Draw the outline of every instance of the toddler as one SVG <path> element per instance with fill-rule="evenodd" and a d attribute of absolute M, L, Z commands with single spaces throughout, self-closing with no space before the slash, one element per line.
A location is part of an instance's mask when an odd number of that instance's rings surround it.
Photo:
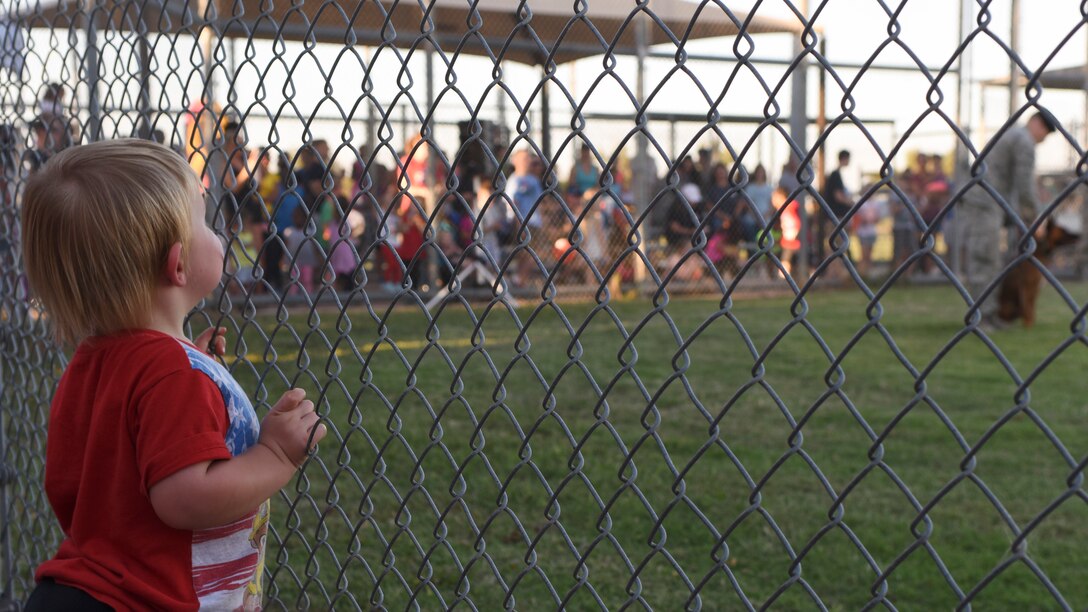
<path fill-rule="evenodd" d="M 291 286 L 290 293 L 297 294 L 300 286 L 306 294 L 310 295 L 314 293 L 318 271 L 325 259 L 316 241 L 315 232 L 308 230 L 307 226 L 313 227 L 308 215 L 307 208 L 303 205 L 295 208 L 292 217 L 292 226 L 285 231 L 283 240 L 291 268 L 290 279 L 299 283 Z"/>
<path fill-rule="evenodd" d="M 27 182 L 22 211 L 24 262 L 34 296 L 39 299 L 59 340 L 76 347 L 51 403 L 44 488 L 65 536 L 54 557 L 40 565 L 26 610 L 259 609 L 269 497 L 287 484 L 325 430 L 301 389 L 287 390 L 260 425 L 245 392 L 213 357 L 226 349 L 223 328 L 208 330 L 191 343 L 182 331 L 185 317 L 221 280 L 224 244 L 204 222 L 205 207 L 200 185 L 185 160 L 164 146 L 126 138 L 64 149 Z"/>

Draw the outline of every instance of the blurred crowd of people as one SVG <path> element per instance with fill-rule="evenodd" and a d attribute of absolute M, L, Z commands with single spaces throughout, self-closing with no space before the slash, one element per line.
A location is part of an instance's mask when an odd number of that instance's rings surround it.
<path fill-rule="evenodd" d="M 864 277 L 874 274 L 873 253 L 879 236 L 888 235 L 887 226 L 891 225 L 891 244 L 888 271 L 900 267 L 919 249 L 920 227 L 929 227 L 935 237 L 943 236 L 946 252 L 950 252 L 954 242 L 958 243 L 953 227 L 954 211 L 950 209 L 942 214 L 952 194 L 952 182 L 945 170 L 943 157 L 936 154 L 919 153 L 910 165 L 896 176 L 893 188 L 885 186 L 877 190 L 872 183 L 861 187 L 862 204 L 849 218 L 849 222 L 842 228 L 856 246 L 848 255 L 853 257 L 859 274 Z M 836 221 L 847 217 L 859 199 L 848 187 L 843 176 L 851 161 L 851 152 L 844 150 L 837 154 L 837 166 L 826 178 L 822 195 L 835 219 L 822 210 L 814 211 L 816 219 L 814 235 L 809 242 L 814 248 L 812 259 L 815 266 L 829 254 L 829 245 L 842 243 L 832 239 Z M 935 270 L 933 260 L 927 257 L 919 260 L 916 268 L 912 266 L 911 273 L 929 274 Z"/>
<path fill-rule="evenodd" d="M 499 276 L 514 287 L 538 286 L 547 276 L 554 283 L 615 286 L 634 281 L 641 258 L 632 252 L 632 228 L 638 226 L 639 245 L 657 271 L 679 280 L 700 280 L 711 266 L 724 277 L 737 273 L 749 258 L 767 252 L 750 273 L 765 278 L 793 274 L 802 259 L 814 270 L 841 248 L 862 276 L 897 269 L 918 251 L 920 228 L 929 227 L 942 237 L 944 254 L 965 248 L 952 210 L 945 210 L 954 189 L 941 155 L 920 154 L 895 178 L 895 188 L 864 186 L 856 193 L 849 188 L 850 151 L 839 151 L 836 167 L 824 178 L 820 204 L 799 181 L 798 160 L 789 159 L 774 181 L 762 164 L 748 170 L 709 148 L 684 157 L 655 180 L 649 215 L 640 217 L 625 164 L 613 164 L 602 177 L 602 161 L 587 144 L 578 148 L 570 172 L 561 178 L 530 148 L 492 152 L 504 168 L 466 170 L 427 138 L 411 137 L 397 155 L 344 145 L 333 151 L 325 140 L 312 140 L 290 153 L 274 147 L 252 147 L 241 123 L 198 105 L 190 109 L 184 153 L 216 196 L 208 221 L 219 224 L 230 250 L 228 284 L 232 291 L 312 293 L 325 285 L 348 291 L 364 283 L 391 291 L 407 286 L 426 291 L 450 285 L 456 275 L 462 284 L 492 285 Z M 46 85 L 21 160 L 31 172 L 56 152 L 81 140 L 80 125 L 66 113 L 64 86 Z M 883 249 L 887 266 L 874 270 L 874 248 L 882 235 L 892 241 Z M 910 273 L 933 273 L 932 258 L 922 257 Z M 196 118 L 201 115 L 219 117 L 210 130 Z M 9 125 L 0 134 L 6 142 L 19 138 Z M 851 238 L 849 249 L 843 249 L 842 232 Z M 8 158 L 16 146 L 3 146 Z M 809 221 L 802 224 L 802 205 Z M 147 137 L 165 140 L 160 132 Z"/>
<path fill-rule="evenodd" d="M 461 283 L 493 284 L 498 276 L 517 287 L 543 278 L 557 261 L 564 260 L 555 281 L 600 283 L 624 241 L 630 217 L 619 196 L 599 186 L 600 176 L 589 149 L 583 149 L 567 183 L 545 190 L 545 168 L 540 158 L 527 148 L 510 154 L 508 167 L 499 175 L 458 175 L 455 187 L 447 179 L 448 167 L 429 142 L 416 137 L 409 140 L 393 169 L 382 164 L 366 145 L 333 152 L 326 141 L 318 139 L 300 148 L 295 155 L 275 154 L 269 149 L 248 149 L 235 122 L 225 126 L 223 192 L 216 216 L 222 219 L 233 253 L 232 279 L 237 288 L 260 292 L 266 284 L 276 291 L 313 292 L 323 282 L 348 291 L 362 282 L 390 291 L 409 284 L 421 291 L 448 285 L 459 272 L 470 270 L 478 273 L 462 275 Z M 342 171 L 333 158 L 348 157 L 352 162 L 351 173 Z M 497 186 L 494 176 L 504 177 Z"/>

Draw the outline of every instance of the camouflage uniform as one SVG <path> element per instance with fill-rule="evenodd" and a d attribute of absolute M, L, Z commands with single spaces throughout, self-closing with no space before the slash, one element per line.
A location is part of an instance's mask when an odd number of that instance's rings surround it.
<path fill-rule="evenodd" d="M 977 299 L 1003 268 L 1001 231 L 1006 217 L 1006 210 L 982 186 L 975 186 L 965 193 L 958 213 L 963 224 L 963 237 L 966 249 L 966 286 L 972 296 Z M 985 180 L 1013 211 L 1027 218 L 1038 214 L 1040 206 L 1036 193 L 1034 176 L 1035 142 L 1025 127 L 1016 126 L 1001 135 L 992 149 L 984 158 L 986 165 Z M 980 313 L 984 318 L 996 316 L 997 302 L 995 289 L 980 306 Z"/>

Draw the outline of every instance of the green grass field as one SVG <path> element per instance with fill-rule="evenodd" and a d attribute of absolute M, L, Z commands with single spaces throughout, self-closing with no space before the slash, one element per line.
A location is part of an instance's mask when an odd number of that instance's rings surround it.
<path fill-rule="evenodd" d="M 272 508 L 276 537 L 269 543 L 269 608 L 352 608 L 348 592 L 361 607 L 438 609 L 468 598 L 478 609 L 622 608 L 626 603 L 668 610 L 697 606 L 691 591 L 697 588 L 702 609 L 744 609 L 743 599 L 785 610 L 814 609 L 813 592 L 829 609 L 860 609 L 886 585 L 888 600 L 902 610 L 950 609 L 1012 555 L 1013 523 L 1022 529 L 1069 490 L 1075 464 L 1088 454 L 1088 361 L 1084 341 L 1071 343 L 1030 385 L 1030 412 L 1018 412 L 978 447 L 978 441 L 1015 407 L 1016 384 L 988 347 L 972 333 L 934 361 L 963 328 L 964 302 L 948 287 L 903 286 L 885 297 L 882 322 L 911 368 L 929 373 L 918 383 L 875 328 L 856 337 L 866 324 L 866 302 L 858 291 L 823 292 L 808 299 L 808 320 L 834 356 L 843 352 L 841 394 L 829 391 L 829 357 L 804 327 L 792 323 L 789 298 L 740 299 L 724 310 L 712 299 L 676 299 L 658 314 L 643 300 L 618 303 L 614 311 L 634 341 L 627 347 L 615 321 L 589 303 L 561 306 L 578 339 L 552 309 L 517 311 L 525 336 L 505 310 L 487 312 L 478 337 L 463 306 L 443 311 L 434 330 L 417 308 L 390 313 L 383 336 L 366 309 L 256 317 L 243 328 L 230 365 L 244 386 L 262 384 L 271 402 L 291 383 L 306 387 L 332 426 L 317 456 Z M 1074 609 L 1088 607 L 1088 504 L 1078 475 L 1076 492 L 1032 529 L 1021 549 Z M 1023 379 L 1069 339 L 1073 311 L 1045 288 L 1037 327 L 999 332 L 993 340 Z M 1016 560 L 973 598 L 979 610 L 1043 610 L 1061 607 L 1027 564 Z M 918 510 L 938 497 L 927 527 Z M 1067 454 L 1044 435 L 1036 420 L 1049 426 Z M 976 448 L 969 471 L 961 443 Z M 837 520 L 834 497 L 849 489 Z M 1088 286 L 1069 286 L 1082 304 Z M 876 576 L 895 564 L 883 587 Z M 1001 502 L 995 507 L 980 484 Z M 885 437 L 877 450 L 871 436 Z"/>

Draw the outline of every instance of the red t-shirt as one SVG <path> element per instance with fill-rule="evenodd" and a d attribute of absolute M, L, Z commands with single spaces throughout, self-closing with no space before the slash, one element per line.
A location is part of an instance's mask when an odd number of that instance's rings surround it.
<path fill-rule="evenodd" d="M 229 526 L 198 532 L 170 528 L 157 517 L 147 493 L 154 484 L 183 468 L 203 461 L 229 459 L 256 443 L 259 426 L 251 404 L 225 368 L 188 343 L 157 332 L 142 330 L 91 339 L 80 344 L 62 378 L 51 406 L 45 476 L 46 494 L 66 536 L 53 559 L 40 565 L 36 576 L 76 587 L 118 610 L 185 609 L 260 609 L 261 580 L 268 502 Z"/>

